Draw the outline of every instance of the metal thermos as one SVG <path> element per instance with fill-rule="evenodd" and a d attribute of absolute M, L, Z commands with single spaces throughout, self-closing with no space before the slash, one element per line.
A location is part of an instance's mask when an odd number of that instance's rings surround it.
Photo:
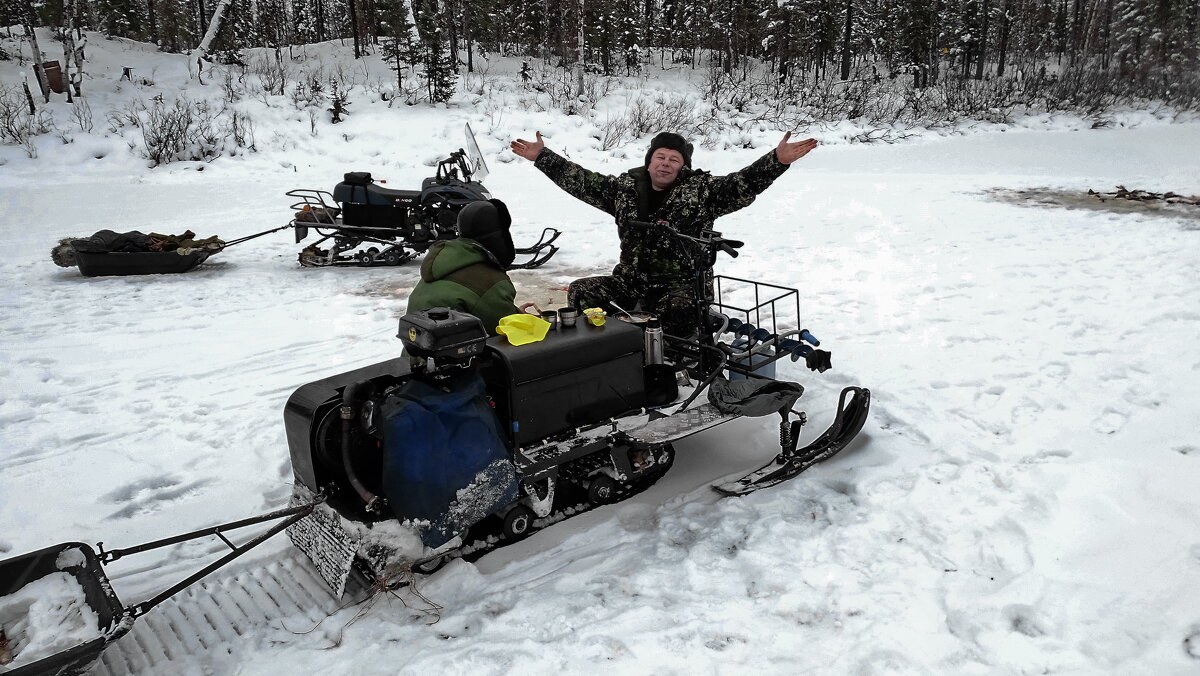
<path fill-rule="evenodd" d="M 647 321 L 644 328 L 644 362 L 646 365 L 655 364 L 662 364 L 664 361 L 663 349 L 664 337 L 662 328 L 658 319 L 654 318 Z"/>

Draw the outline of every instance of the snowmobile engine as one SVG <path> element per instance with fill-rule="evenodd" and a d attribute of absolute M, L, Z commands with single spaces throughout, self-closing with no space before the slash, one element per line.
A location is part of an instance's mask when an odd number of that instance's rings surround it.
<path fill-rule="evenodd" d="M 400 318 L 398 336 L 409 355 L 424 360 L 432 360 L 438 364 L 453 363 L 463 363 L 482 354 L 487 335 L 481 321 L 475 316 L 440 306 L 421 313 L 409 313 Z"/>

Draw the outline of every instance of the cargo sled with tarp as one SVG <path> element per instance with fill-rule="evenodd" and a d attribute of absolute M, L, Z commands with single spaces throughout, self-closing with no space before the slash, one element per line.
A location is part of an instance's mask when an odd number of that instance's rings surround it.
<path fill-rule="evenodd" d="M 215 236 L 200 238 L 189 230 L 177 235 L 132 231 L 120 233 L 110 230 L 101 230 L 88 237 L 62 239 L 52 251 L 52 260 L 61 267 L 78 267 L 83 276 L 117 276 L 180 273 L 190 271 L 230 244 Z"/>

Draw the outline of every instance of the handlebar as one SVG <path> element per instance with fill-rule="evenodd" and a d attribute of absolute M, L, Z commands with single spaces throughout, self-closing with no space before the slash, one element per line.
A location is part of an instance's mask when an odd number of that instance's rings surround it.
<path fill-rule="evenodd" d="M 438 179 L 457 179 L 459 172 L 461 172 L 463 181 L 470 182 L 472 176 L 472 172 L 468 162 L 466 160 L 466 151 L 460 148 L 459 150 L 451 152 L 449 157 L 439 161 L 436 175 Z"/>
<path fill-rule="evenodd" d="M 737 250 L 746 244 L 742 241 L 723 238 L 720 232 L 709 229 L 701 230 L 698 237 L 682 233 L 665 221 L 656 221 L 652 222 L 631 219 L 624 221 L 627 226 L 644 228 L 659 227 L 663 228 L 678 238 L 694 242 L 709 249 L 722 251 L 735 259 L 739 254 Z"/>

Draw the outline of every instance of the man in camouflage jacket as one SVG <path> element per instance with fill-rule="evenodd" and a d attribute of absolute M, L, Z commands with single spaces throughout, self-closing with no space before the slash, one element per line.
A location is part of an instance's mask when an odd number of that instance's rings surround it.
<path fill-rule="evenodd" d="M 535 162 L 535 166 L 569 194 L 616 217 L 621 248 L 620 260 L 610 276 L 589 277 L 572 282 L 568 290 L 568 303 L 576 308 L 601 307 L 613 312 L 612 302 L 630 311 L 640 301 L 641 309 L 658 314 L 668 334 L 686 336 L 695 329 L 695 275 L 694 244 L 685 243 L 660 226 L 632 226 L 631 221 L 667 222 L 680 233 L 694 237 L 713 226 L 714 219 L 747 206 L 794 162 L 812 150 L 818 143 L 812 139 L 792 143 L 788 132 L 777 147 L 742 170 L 720 177 L 691 167 L 692 145 L 676 133 L 664 132 L 654 136 L 644 164 L 615 177 L 588 170 L 546 148 L 539 131 L 534 142 L 518 139 L 511 144 L 514 153 Z M 712 278 L 706 261 L 700 261 L 702 275 Z"/>

